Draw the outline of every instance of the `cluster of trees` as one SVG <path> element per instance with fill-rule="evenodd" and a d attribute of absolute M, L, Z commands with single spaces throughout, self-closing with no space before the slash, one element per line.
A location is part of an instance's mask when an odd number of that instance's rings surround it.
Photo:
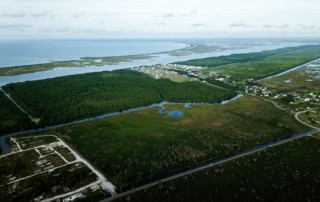
<path fill-rule="evenodd" d="M 119 71 L 94 73 L 80 75 L 76 75 L 44 80 L 20 83 L 6 85 L 4 88 L 16 101 L 26 109 L 35 117 L 39 117 L 41 126 L 57 124 L 99 115 L 106 113 L 119 111 L 165 101 L 182 102 L 202 102 L 215 103 L 232 97 L 236 94 L 231 91 L 204 85 L 199 82 L 176 83 L 166 79 L 155 79 L 142 73 L 130 70 L 117 70 Z"/>
<path fill-rule="evenodd" d="M 305 46 L 292 47 L 276 49 L 277 50 L 270 50 L 259 52 L 248 53 L 238 54 L 232 54 L 227 56 L 211 57 L 200 59 L 196 59 L 185 61 L 175 63 L 177 64 L 187 65 L 198 66 L 209 67 L 213 67 L 230 64 L 234 63 L 243 62 L 255 61 L 260 60 L 264 58 L 276 55 L 295 51 L 312 48 L 313 47 L 318 47 L 315 45 L 303 45 Z"/>
<path fill-rule="evenodd" d="M 18 131 L 23 130 L 31 129 L 35 127 L 35 124 L 29 119 L 27 115 L 20 111 L 3 93 L 4 92 L 0 92 L 0 135 L 8 134 L 9 133 Z"/>

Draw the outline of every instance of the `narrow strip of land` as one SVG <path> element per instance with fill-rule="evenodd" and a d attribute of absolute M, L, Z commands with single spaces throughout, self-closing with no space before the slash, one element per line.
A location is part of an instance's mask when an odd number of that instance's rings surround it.
<path fill-rule="evenodd" d="M 18 109 L 22 112 L 27 115 L 30 120 L 35 123 L 38 124 L 37 118 L 35 118 L 26 110 L 13 99 L 8 93 L 4 91 L 2 87 L 0 87 L 0 91 L 4 93 L 4 94 Z"/>

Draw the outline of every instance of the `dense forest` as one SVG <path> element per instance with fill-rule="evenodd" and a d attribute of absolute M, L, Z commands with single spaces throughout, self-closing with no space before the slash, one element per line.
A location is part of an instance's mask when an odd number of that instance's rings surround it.
<path fill-rule="evenodd" d="M 58 124 L 80 119 L 99 115 L 110 112 L 116 112 L 136 107 L 143 106 L 163 101 L 184 102 L 206 102 L 213 103 L 228 99 L 236 94 L 232 91 L 226 90 L 203 84 L 200 82 L 175 83 L 167 79 L 155 79 L 142 73 L 130 70 L 119 70 L 110 72 L 103 72 L 69 76 L 43 80 L 5 85 L 4 88 L 17 102 L 31 113 L 35 117 L 39 117 L 41 126 Z"/>
<path fill-rule="evenodd" d="M 27 115 L 26 115 L 19 110 L 0 90 L 0 135 L 6 134 L 17 131 L 30 129 L 35 127 L 35 124 L 31 122 Z"/>
<path fill-rule="evenodd" d="M 233 54 L 227 56 L 211 57 L 200 59 L 195 59 L 186 61 L 176 62 L 176 64 L 189 65 L 198 66 L 209 67 L 215 67 L 223 65 L 231 64 L 241 62 L 257 61 L 267 57 L 273 56 L 286 53 L 307 49 L 314 47 L 320 47 L 316 45 L 303 45 L 305 46 L 292 47 L 276 49 L 277 50 L 270 50 L 258 52 L 249 53 Z"/>

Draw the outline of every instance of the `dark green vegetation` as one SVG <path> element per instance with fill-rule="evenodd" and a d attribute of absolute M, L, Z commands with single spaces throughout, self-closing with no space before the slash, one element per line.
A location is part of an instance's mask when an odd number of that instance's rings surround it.
<path fill-rule="evenodd" d="M 124 114 L 102 119 L 65 127 L 38 134 L 54 134 L 63 138 L 105 173 L 107 177 L 119 187 L 123 187 L 178 169 L 210 159 L 240 151 L 246 148 L 267 142 L 271 140 L 290 135 L 307 129 L 306 127 L 296 122 L 292 116 L 276 108 L 271 104 L 250 96 L 245 96 L 225 105 L 195 105 L 190 108 L 186 108 L 182 105 L 165 105 L 167 111 L 177 109 L 185 113 L 182 118 L 169 118 L 165 116 L 160 116 L 158 112 L 159 108 L 147 109 L 128 114 Z"/>
<path fill-rule="evenodd" d="M 53 148 L 63 156 L 66 157 L 64 158 L 70 162 L 75 161 L 76 159 L 75 157 L 69 149 L 63 146 L 57 146 L 59 147 L 55 147 Z"/>
<path fill-rule="evenodd" d="M 0 90 L 0 135 L 6 134 L 17 131 L 30 129 L 35 127 L 35 124 L 31 122 L 27 115 L 20 111 Z"/>
<path fill-rule="evenodd" d="M 299 139 L 279 146 L 273 147 L 261 152 L 235 160 L 198 172 L 147 189 L 116 200 L 117 202 L 132 201 L 158 202 L 163 201 L 173 201 L 208 202 L 213 201 L 217 202 L 250 201 L 320 201 L 320 177 L 319 173 L 320 161 L 320 140 L 311 137 Z"/>
<path fill-rule="evenodd" d="M 280 49 L 269 51 L 265 51 L 256 53 L 242 54 L 236 54 L 228 56 L 224 56 L 212 58 L 208 58 L 202 59 L 183 62 L 179 62 L 179 64 L 202 66 L 215 67 L 214 69 L 219 75 L 226 76 L 228 75 L 231 76 L 230 80 L 237 81 L 241 81 L 247 79 L 258 79 L 273 75 L 305 63 L 316 59 L 320 57 L 320 46 L 304 46 Z M 227 66 L 220 66 L 225 65 Z"/>
<path fill-rule="evenodd" d="M 58 169 L 50 173 L 46 173 L 29 178 L 18 183 L 17 187 L 13 189 L 12 185 L 7 185 L 0 188 L 0 201 L 4 201 L 8 202 L 15 201 L 33 201 L 37 197 L 42 195 L 46 198 L 65 193 L 79 188 L 95 181 L 96 181 L 96 176 L 92 173 L 90 169 L 84 165 L 79 163 L 75 163 Z"/>
<path fill-rule="evenodd" d="M 176 83 L 166 79 L 155 79 L 139 72 L 128 70 L 117 70 L 119 71 L 94 73 L 80 75 L 76 75 L 36 81 L 5 85 L 4 88 L 15 100 L 35 117 L 40 117 L 40 125 L 52 125 L 104 114 L 104 113 L 121 111 L 127 109 L 143 106 L 164 101 L 185 102 L 202 102 L 217 103 L 232 97 L 236 94 L 231 91 L 202 84 L 199 82 L 192 82 Z"/>

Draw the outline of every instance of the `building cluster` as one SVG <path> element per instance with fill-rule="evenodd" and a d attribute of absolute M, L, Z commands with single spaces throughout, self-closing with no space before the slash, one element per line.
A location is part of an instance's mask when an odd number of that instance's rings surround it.
<path fill-rule="evenodd" d="M 319 95 L 315 93 L 299 93 L 295 92 L 291 93 L 278 93 L 268 90 L 267 87 L 258 86 L 254 85 L 255 86 L 246 86 L 245 91 L 246 93 L 250 93 L 254 94 L 258 96 L 267 97 L 271 99 L 279 99 L 281 98 L 290 96 L 292 99 L 293 100 L 288 103 L 290 104 L 297 104 L 306 103 L 312 105 L 320 105 L 320 95 Z"/>
<path fill-rule="evenodd" d="M 156 65 L 148 66 L 143 66 L 132 68 L 135 70 L 149 75 L 156 79 L 163 78 L 168 78 L 173 77 L 178 75 L 182 76 L 186 78 L 190 78 L 193 80 L 198 80 L 197 77 L 202 77 L 198 70 L 202 69 L 204 67 L 194 66 L 183 65 L 173 64 L 160 64 Z M 183 71 L 187 73 L 187 75 L 179 74 L 179 71 Z"/>

